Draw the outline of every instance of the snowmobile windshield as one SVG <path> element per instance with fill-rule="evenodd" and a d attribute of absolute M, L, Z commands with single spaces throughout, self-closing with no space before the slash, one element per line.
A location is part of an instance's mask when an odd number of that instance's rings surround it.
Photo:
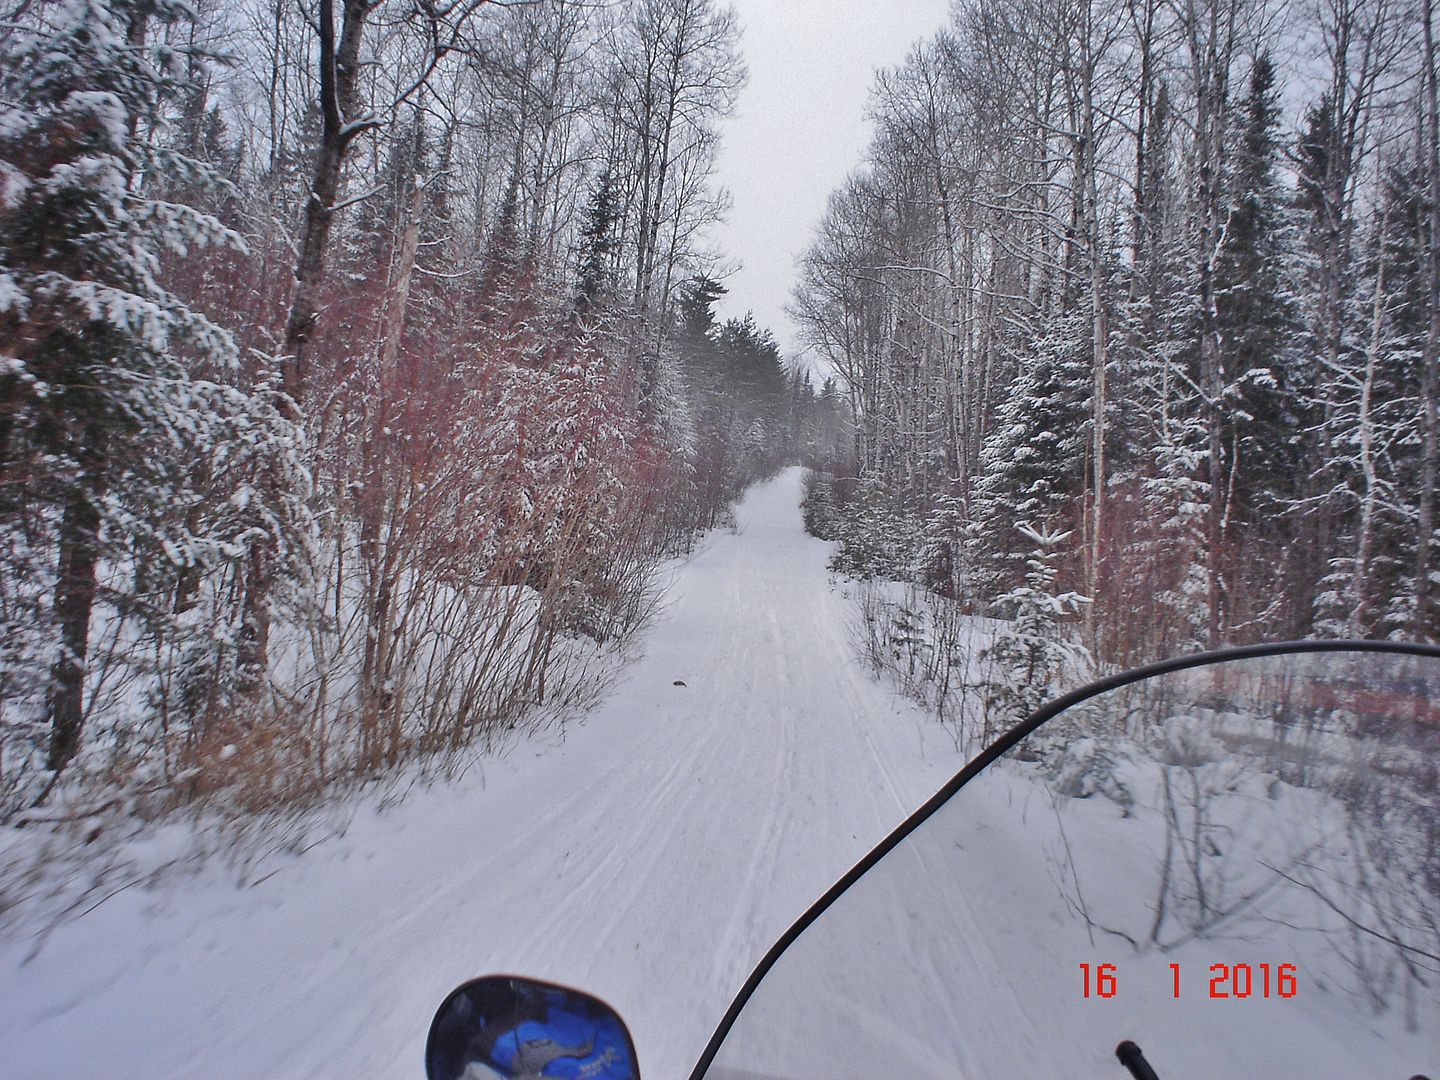
<path fill-rule="evenodd" d="M 712 1040 L 693 1080 L 825 1080 L 940 1077 L 1121 1077 L 1116 1044 L 1136 1041 L 1160 1079 L 1274 1076 L 1406 1078 L 1440 1071 L 1440 651 L 1351 648 L 1296 652 L 1249 650 L 1161 665 L 1074 693 L 997 743 L 825 896 L 766 958 Z"/>

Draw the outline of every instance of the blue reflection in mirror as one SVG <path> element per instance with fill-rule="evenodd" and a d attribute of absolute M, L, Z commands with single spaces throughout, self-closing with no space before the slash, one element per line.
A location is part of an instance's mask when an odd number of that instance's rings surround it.
<path fill-rule="evenodd" d="M 636 1056 L 630 1034 L 616 1012 L 599 999 L 569 988 L 512 976 L 490 976 L 462 984 L 447 997 L 433 1020 L 425 1049 L 428 1080 L 538 1080 L 542 1078 L 570 1078 L 588 1080 L 638 1080 Z"/>

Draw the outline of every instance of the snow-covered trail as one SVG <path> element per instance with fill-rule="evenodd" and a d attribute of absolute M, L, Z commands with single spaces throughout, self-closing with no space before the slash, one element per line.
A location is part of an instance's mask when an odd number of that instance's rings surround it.
<path fill-rule="evenodd" d="M 24 964 L 27 942 L 0 947 L 0 1074 L 17 1079 L 79 1077 L 419 1077 L 424 1035 L 435 1006 L 454 983 L 499 970 L 575 984 L 609 999 L 630 1022 L 648 1080 L 685 1076 L 732 995 L 765 949 L 816 896 L 960 766 L 946 732 L 868 676 L 848 643 L 849 604 L 827 579 L 828 546 L 802 533 L 799 469 L 752 491 L 739 508 L 737 532 L 713 534 L 704 550 L 675 573 L 668 612 L 649 633 L 645 653 L 606 702 L 556 746 L 529 745 L 383 813 L 363 809 L 345 834 L 296 859 L 253 888 L 238 890 L 216 869 L 145 892 L 130 890 L 55 933 L 37 957 Z"/>

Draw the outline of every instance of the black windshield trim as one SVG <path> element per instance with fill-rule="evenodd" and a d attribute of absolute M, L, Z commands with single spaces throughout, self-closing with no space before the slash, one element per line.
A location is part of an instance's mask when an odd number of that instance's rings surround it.
<path fill-rule="evenodd" d="M 1413 643 L 1349 640 L 1312 640 L 1261 644 L 1204 652 L 1154 663 L 1096 680 L 1053 701 L 996 739 L 835 883 L 780 937 L 758 964 L 728 1008 L 689 1079 L 701 1080 L 755 989 L 790 945 L 845 892 L 979 773 L 1054 716 L 1084 700 L 1146 678 L 1214 663 L 1270 656 L 1311 652 L 1362 652 L 1428 656 L 1440 660 L 1440 647 Z"/>

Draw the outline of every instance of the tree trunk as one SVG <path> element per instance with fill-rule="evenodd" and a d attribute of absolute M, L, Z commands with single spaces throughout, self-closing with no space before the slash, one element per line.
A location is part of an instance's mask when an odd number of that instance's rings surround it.
<path fill-rule="evenodd" d="M 1223 383 L 1214 276 L 1215 251 L 1219 237 L 1217 163 L 1213 155 L 1219 141 L 1206 129 L 1218 121 L 1211 117 L 1208 124 L 1202 120 L 1202 161 L 1200 165 L 1200 255 L 1198 273 L 1201 332 L 1200 349 L 1200 370 L 1207 431 L 1206 475 L 1208 494 L 1205 528 L 1205 561 L 1207 584 L 1207 647 L 1214 650 L 1221 644 L 1223 591 L 1221 575 L 1221 551 L 1224 496 L 1223 441 L 1221 406 Z"/>
<path fill-rule="evenodd" d="M 337 49 L 334 37 L 333 0 L 319 0 L 319 76 L 322 129 L 305 208 L 303 229 L 295 274 L 296 285 L 286 326 L 282 387 L 302 414 L 308 373 L 306 351 L 317 321 L 321 288 L 324 280 L 328 245 L 345 152 L 360 129 L 350 126 L 357 100 L 358 56 L 366 18 L 371 8 L 365 0 L 344 0 L 341 35 Z"/>
<path fill-rule="evenodd" d="M 282 364 L 282 388 L 290 400 L 291 419 L 299 422 L 304 415 L 308 376 L 306 352 L 318 318 L 320 292 L 325 275 L 326 255 L 345 150 L 362 128 L 346 125 L 357 101 L 358 55 L 365 22 L 371 8 L 367 0 L 344 0 L 342 31 L 337 51 L 334 35 L 334 0 L 319 0 L 319 77 L 322 132 L 304 215 L 304 222 L 295 274 L 296 283 L 286 326 Z M 267 667 L 271 595 L 276 554 L 264 540 L 254 543 L 249 554 L 237 658 L 242 693 L 254 694 Z M 272 474 L 269 483 L 280 483 Z"/>
<path fill-rule="evenodd" d="M 1387 214 L 1382 208 L 1377 234 L 1377 269 L 1372 306 L 1370 336 L 1359 405 L 1358 426 L 1361 471 L 1364 481 L 1359 528 L 1351 577 L 1351 598 L 1350 633 L 1355 638 L 1367 636 L 1369 590 L 1367 581 L 1372 555 L 1375 511 L 1378 493 L 1378 483 L 1375 459 L 1375 428 L 1372 411 L 1372 399 L 1377 363 L 1383 343 L 1384 279 L 1383 241 L 1387 226 Z"/>
<path fill-rule="evenodd" d="M 361 521 L 360 554 L 370 581 L 366 599 L 367 630 L 360 685 L 366 716 L 377 719 L 394 705 L 389 689 L 394 627 L 391 618 L 395 570 L 394 561 L 381 543 L 391 486 L 387 480 L 386 427 L 391 419 L 387 414 L 388 397 L 383 388 L 390 384 L 398 361 L 417 251 L 424 192 L 422 184 L 415 181 L 403 228 L 394 279 L 388 291 L 378 375 L 380 391 L 364 452 L 364 479 Z"/>
<path fill-rule="evenodd" d="M 47 767 L 58 776 L 79 749 L 84 717 L 84 689 L 90 625 L 96 591 L 100 520 L 98 502 L 104 491 L 102 439 L 99 432 L 87 424 L 79 452 L 79 475 L 66 497 L 58 535 L 58 568 L 54 610 L 60 634 L 60 651 L 51 672 L 48 708 L 52 729 Z"/>
<path fill-rule="evenodd" d="M 1108 364 L 1108 328 L 1105 302 L 1098 178 L 1096 115 L 1094 99 L 1094 64 L 1089 55 L 1089 19 L 1087 13 L 1085 63 L 1082 79 L 1084 198 L 1089 269 L 1089 298 L 1092 310 L 1092 411 L 1091 512 L 1088 524 L 1089 548 L 1085 554 L 1086 588 L 1091 600 L 1085 607 L 1084 622 L 1087 646 L 1097 655 L 1099 651 L 1097 612 L 1103 554 L 1103 533 L 1105 526 L 1107 368 Z"/>
<path fill-rule="evenodd" d="M 1418 532 L 1414 575 L 1415 607 L 1413 630 L 1416 639 L 1422 640 L 1434 633 L 1430 619 L 1430 563 L 1435 524 L 1435 492 L 1437 481 L 1437 422 L 1437 365 L 1440 361 L 1440 238 L 1440 121 L 1433 23 L 1434 0 L 1426 0 L 1423 18 L 1426 163 L 1429 185 L 1428 233 L 1424 247 L 1424 267 L 1429 319 L 1421 359 L 1422 447 Z"/>
<path fill-rule="evenodd" d="M 1225 378 L 1218 319 L 1215 268 L 1223 227 L 1222 181 L 1225 157 L 1228 80 L 1235 42 L 1235 3 L 1226 6 L 1222 20 L 1220 3 L 1211 3 L 1202 16 L 1191 4 L 1186 20 L 1192 73 L 1196 87 L 1196 131 L 1198 163 L 1197 222 L 1198 301 L 1200 310 L 1200 378 L 1207 429 L 1206 479 L 1209 487 L 1205 525 L 1205 564 L 1207 584 L 1207 647 L 1218 648 L 1224 634 L 1225 585 L 1222 552 L 1227 488 L 1222 406 Z"/>

